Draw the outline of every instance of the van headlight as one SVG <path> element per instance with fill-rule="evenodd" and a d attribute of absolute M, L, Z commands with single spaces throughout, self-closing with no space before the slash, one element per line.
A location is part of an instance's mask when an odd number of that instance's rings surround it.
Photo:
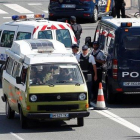
<path fill-rule="evenodd" d="M 33 102 L 37 101 L 37 96 L 35 95 L 31 95 L 30 98 L 31 101 Z"/>
<path fill-rule="evenodd" d="M 79 100 L 83 100 L 82 101 L 86 99 L 86 94 L 85 93 L 81 93 L 80 95 L 79 93 Z"/>

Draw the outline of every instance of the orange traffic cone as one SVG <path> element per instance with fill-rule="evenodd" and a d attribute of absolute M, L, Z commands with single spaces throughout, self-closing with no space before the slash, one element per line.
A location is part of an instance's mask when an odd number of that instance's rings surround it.
<path fill-rule="evenodd" d="M 105 103 L 104 96 L 103 92 L 102 83 L 99 83 L 98 95 L 97 100 L 96 107 L 93 108 L 96 110 L 106 110 L 107 109 Z"/>

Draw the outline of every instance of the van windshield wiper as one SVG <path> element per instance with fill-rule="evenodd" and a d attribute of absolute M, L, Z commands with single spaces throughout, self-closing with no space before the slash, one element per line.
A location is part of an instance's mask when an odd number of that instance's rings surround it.
<path fill-rule="evenodd" d="M 52 87 L 56 86 L 52 83 L 48 83 L 47 85 L 51 87 Z"/>
<path fill-rule="evenodd" d="M 80 86 L 80 83 L 76 83 L 75 86 Z"/>

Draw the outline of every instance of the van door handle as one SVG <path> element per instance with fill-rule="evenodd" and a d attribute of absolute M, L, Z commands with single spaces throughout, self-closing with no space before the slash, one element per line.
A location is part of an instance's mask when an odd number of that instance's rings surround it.
<path fill-rule="evenodd" d="M 18 89 L 19 91 L 19 88 L 15 87 L 17 91 Z"/>

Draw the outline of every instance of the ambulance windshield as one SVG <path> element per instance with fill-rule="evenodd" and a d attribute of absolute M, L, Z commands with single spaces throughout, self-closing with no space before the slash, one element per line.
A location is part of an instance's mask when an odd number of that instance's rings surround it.
<path fill-rule="evenodd" d="M 56 85 L 60 85 L 77 84 L 83 84 L 83 79 L 80 70 L 78 66 L 74 64 L 47 64 L 45 65 L 33 65 L 31 66 L 30 77 L 30 85 L 49 85 L 51 84 Z"/>

